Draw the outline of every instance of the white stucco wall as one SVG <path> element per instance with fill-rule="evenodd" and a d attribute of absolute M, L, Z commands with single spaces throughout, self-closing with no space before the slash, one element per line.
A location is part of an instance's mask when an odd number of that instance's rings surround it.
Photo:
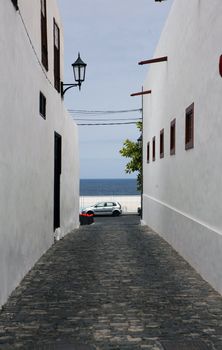
<path fill-rule="evenodd" d="M 222 53 L 222 46 L 221 42 L 222 32 L 221 20 L 222 4 L 221 0 L 195 0 L 191 1 L 183 0 L 175 0 L 157 48 L 154 57 L 168 56 L 168 61 L 151 65 L 144 86 L 144 90 L 151 89 L 153 94 L 144 96 L 144 172 L 143 221 L 159 233 L 179 251 L 215 289 L 222 293 L 222 214 L 222 183 L 221 179 L 222 167 L 221 147 L 222 121 L 221 117 L 222 103 L 221 93 L 222 89 L 222 79 L 219 73 L 218 66 L 219 58 Z M 185 109 L 194 102 L 194 149 L 185 150 Z M 176 117 L 176 156 L 170 156 L 170 122 Z M 152 161 L 152 144 L 150 149 L 150 164 L 146 164 L 146 145 L 148 141 L 151 145 L 153 136 L 156 136 L 156 162 Z M 165 156 L 161 160 L 159 154 L 159 133 L 164 127 L 165 141 Z"/>
<path fill-rule="evenodd" d="M 54 132 L 59 133 L 62 137 L 61 209 L 61 229 L 64 234 L 78 226 L 79 200 L 79 170 L 78 147 L 78 132 L 76 126 L 66 113 L 60 94 L 54 89 L 53 64 L 53 17 L 55 17 L 61 31 L 61 78 L 63 74 L 63 33 L 57 7 L 56 0 L 48 0 L 48 42 L 49 70 L 46 74 L 48 81 L 43 73 L 44 69 L 37 59 L 41 62 L 40 19 L 40 0 L 19 0 L 19 9 L 29 34 L 29 39 L 27 35 L 19 13 L 15 11 L 13 4 L 8 0 L 1 0 L 0 7 L 0 65 L 1 69 L 0 104 L 0 244 L 0 306 L 4 303 L 11 292 L 18 284 L 26 273 L 54 241 L 53 222 L 54 168 Z M 46 121 L 39 114 L 39 94 L 42 90 L 47 100 L 47 107 Z M 29 43 L 31 39 L 33 47 Z"/>

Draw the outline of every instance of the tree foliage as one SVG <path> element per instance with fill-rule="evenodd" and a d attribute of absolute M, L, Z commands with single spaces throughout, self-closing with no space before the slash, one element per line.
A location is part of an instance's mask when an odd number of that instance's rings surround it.
<path fill-rule="evenodd" d="M 119 151 L 122 156 L 130 159 L 125 168 L 125 172 L 128 173 L 138 172 L 137 177 L 137 189 L 141 191 L 142 185 L 142 147 L 137 140 L 136 142 L 126 139 L 123 144 L 123 148 Z M 136 126 L 140 130 L 138 131 L 142 131 L 142 122 L 137 122 Z"/>

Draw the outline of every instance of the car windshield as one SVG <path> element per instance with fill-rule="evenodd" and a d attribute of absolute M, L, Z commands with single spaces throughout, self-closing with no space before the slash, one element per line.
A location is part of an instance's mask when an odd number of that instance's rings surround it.
<path fill-rule="evenodd" d="M 100 202 L 100 203 L 95 204 L 95 207 L 103 207 L 105 205 L 104 202 Z"/>

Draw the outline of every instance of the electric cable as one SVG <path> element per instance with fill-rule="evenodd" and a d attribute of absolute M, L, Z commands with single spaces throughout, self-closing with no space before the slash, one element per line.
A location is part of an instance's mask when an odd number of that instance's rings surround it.
<path fill-rule="evenodd" d="M 117 119 L 92 119 L 78 118 L 74 118 L 75 121 L 104 121 L 108 122 L 115 121 L 139 121 L 143 119 L 141 118 L 133 118 L 121 119 L 117 118 L 119 119 L 115 118 Z"/>
<path fill-rule="evenodd" d="M 54 87 L 52 83 L 48 77 L 41 63 L 35 48 L 33 43 L 32 42 L 31 38 L 28 32 L 28 30 L 26 26 L 25 22 L 22 16 L 20 9 L 19 8 L 18 13 L 19 15 L 27 36 L 32 49 L 39 65 L 46 79 L 52 87 Z"/>
<path fill-rule="evenodd" d="M 137 111 L 142 112 L 142 110 L 140 107 L 139 109 L 135 109 L 121 110 L 80 110 L 68 109 L 68 112 L 72 114 L 90 114 L 107 114 L 124 113 L 139 112 Z"/>
<path fill-rule="evenodd" d="M 77 123 L 78 126 L 102 126 L 100 125 L 104 126 L 119 125 L 133 124 L 137 124 L 136 120 L 135 122 L 127 122 L 111 123 Z"/>

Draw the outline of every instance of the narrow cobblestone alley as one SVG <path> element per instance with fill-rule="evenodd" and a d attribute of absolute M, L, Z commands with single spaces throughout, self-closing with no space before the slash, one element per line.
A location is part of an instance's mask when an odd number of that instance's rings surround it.
<path fill-rule="evenodd" d="M 191 350 L 222 349 L 222 298 L 160 237 L 146 227 L 140 227 L 138 216 L 123 216 L 118 218 L 97 218 L 94 225 L 81 227 L 68 235 L 61 241 L 55 244 L 39 261 L 14 292 L 0 314 L 0 349 L 73 349 L 80 350 L 95 349 L 99 350 L 112 349 Z"/>

